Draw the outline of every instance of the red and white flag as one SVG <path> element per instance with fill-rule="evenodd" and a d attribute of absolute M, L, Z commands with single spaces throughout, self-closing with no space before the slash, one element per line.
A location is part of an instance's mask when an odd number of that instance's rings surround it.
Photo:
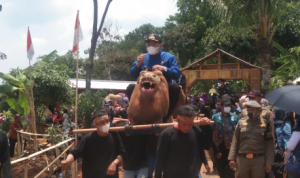
<path fill-rule="evenodd" d="M 29 28 L 28 26 L 27 42 L 27 56 L 29 60 L 32 60 L 32 58 L 34 54 L 34 50 L 32 42 L 30 33 Z"/>
<path fill-rule="evenodd" d="M 75 30 L 74 39 L 72 53 L 74 54 L 77 50 L 78 52 L 78 48 L 79 42 L 83 40 L 83 36 L 80 24 L 79 17 L 79 11 L 77 11 L 77 13 L 75 25 Z"/>

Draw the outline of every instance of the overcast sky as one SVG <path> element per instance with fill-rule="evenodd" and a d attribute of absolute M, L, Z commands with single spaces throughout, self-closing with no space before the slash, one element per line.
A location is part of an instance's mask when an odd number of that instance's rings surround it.
<path fill-rule="evenodd" d="M 6 73 L 12 68 L 26 68 L 29 64 L 27 57 L 27 28 L 29 26 L 35 53 L 32 63 L 36 62 L 37 57 L 47 54 L 57 49 L 59 55 L 64 55 L 67 51 L 72 49 L 75 21 L 77 10 L 80 12 L 80 21 L 84 38 L 80 43 L 80 53 L 82 57 L 87 57 L 82 52 L 90 46 L 92 24 L 93 26 L 93 0 L 5 0 L 0 1 L 3 10 L 0 13 L 0 52 L 7 54 L 7 60 L 0 60 L 0 71 Z M 163 26 L 167 18 L 177 12 L 176 4 L 176 0 L 113 0 L 109 8 L 106 19 L 110 21 L 117 21 L 121 27 L 121 33 L 124 35 L 130 31 L 146 23 L 150 23 L 156 26 Z M 98 0 L 98 19 L 100 23 L 107 1 L 107 0 Z"/>

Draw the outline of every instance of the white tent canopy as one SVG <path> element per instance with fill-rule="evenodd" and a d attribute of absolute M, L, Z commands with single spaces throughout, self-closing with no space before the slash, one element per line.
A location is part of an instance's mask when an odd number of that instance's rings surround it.
<path fill-rule="evenodd" d="M 130 84 L 136 84 L 136 81 L 126 81 L 108 80 L 91 80 L 91 90 L 126 90 L 127 86 Z M 78 79 L 78 89 L 85 89 L 86 87 L 86 80 L 84 79 Z M 76 87 L 76 79 L 69 79 L 70 83 L 71 83 L 70 86 L 75 89 Z"/>
<path fill-rule="evenodd" d="M 296 78 L 293 82 L 293 84 L 297 84 L 297 82 L 300 82 L 300 77 Z"/>

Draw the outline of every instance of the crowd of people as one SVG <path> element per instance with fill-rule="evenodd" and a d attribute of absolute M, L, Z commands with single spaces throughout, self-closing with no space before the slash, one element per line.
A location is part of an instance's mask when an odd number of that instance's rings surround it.
<path fill-rule="evenodd" d="M 298 114 L 291 115 L 281 108 L 272 107 L 259 91 L 253 90 L 247 92 L 243 89 L 234 93 L 227 87 L 225 79 L 219 78 L 216 86 L 206 93 L 192 95 L 186 94 L 186 105 L 180 107 L 177 111 L 178 115 L 173 126 L 149 132 L 128 130 L 124 132 L 109 132 L 109 127 L 122 126 L 130 126 L 131 122 L 127 118 L 127 111 L 130 106 L 129 102 L 135 85 L 129 85 L 126 90 L 126 96 L 121 96 L 120 100 L 114 101 L 106 99 L 102 108 L 92 113 L 93 127 L 97 128 L 95 132 L 84 135 L 74 150 L 70 152 L 65 160 L 61 161 L 61 167 L 64 171 L 75 159 L 82 158 L 82 177 L 86 178 L 99 177 L 119 177 L 119 165 L 122 164 L 124 178 L 201 178 L 200 169 L 203 165 L 208 175 L 211 171 L 205 152 L 209 152 L 209 156 L 213 163 L 213 168 L 218 174 L 220 178 L 282 178 L 287 176 L 291 178 L 300 177 L 296 170 L 285 168 L 291 161 L 300 162 L 300 118 Z M 139 55 L 130 70 L 130 76 L 136 80 L 143 69 L 153 71 L 158 70 L 162 72 L 168 83 L 170 108 L 162 122 L 173 122 L 169 119 L 175 107 L 181 89 L 185 90 L 185 76 L 180 72 L 177 59 L 172 54 L 162 51 L 163 42 L 158 34 L 150 34 L 145 40 L 148 53 Z M 56 105 L 54 113 L 48 116 L 46 122 L 63 123 L 65 129 L 73 124 L 69 119 L 66 110 L 64 116 L 59 115 L 60 106 Z M 7 165 L 1 149 L 0 155 L 1 165 Z M 196 119 L 200 120 L 200 126 L 193 125 Z M 6 152 L 10 152 L 5 146 Z M 14 138 L 10 135 L 12 142 Z M 214 121 L 211 126 L 210 121 Z"/>
<path fill-rule="evenodd" d="M 207 94 L 186 95 L 186 105 L 179 108 L 175 124 L 158 133 L 136 132 L 130 133 L 126 132 L 112 133 L 108 132 L 110 127 L 129 124 L 126 113 L 133 89 L 136 85 L 128 85 L 125 98 L 115 103 L 106 99 L 104 108 L 94 113 L 93 118 L 93 126 L 98 130 L 84 137 L 77 147 L 62 164 L 64 169 L 76 158 L 83 157 L 84 163 L 83 177 L 91 177 L 91 175 L 102 175 L 108 177 L 118 177 L 118 164 L 122 161 L 123 170 L 125 178 L 140 178 L 144 177 L 167 178 L 201 178 L 199 171 L 203 164 L 209 174 L 211 169 L 208 165 L 204 150 L 210 153 L 210 158 L 213 162 L 214 167 L 221 178 L 249 178 L 262 178 L 266 177 L 277 178 L 286 177 L 285 165 L 291 151 L 293 158 L 300 159 L 297 149 L 300 149 L 298 130 L 300 126 L 296 122 L 300 119 L 290 117 L 285 110 L 271 106 L 259 91 L 255 90 L 246 93 L 244 89 L 233 93 L 227 86 L 225 79 L 219 78 L 217 88 L 213 87 Z M 150 34 L 145 41 L 148 53 L 139 55 L 130 70 L 131 77 L 137 79 L 141 70 L 161 71 L 169 84 L 170 102 L 169 114 L 164 118 L 164 122 L 170 122 L 169 117 L 177 102 L 180 89 L 185 89 L 185 76 L 181 74 L 178 65 L 178 59 L 169 53 L 162 51 L 162 42 L 160 36 L 156 34 Z M 199 119 L 204 125 L 194 126 L 195 117 L 199 118 L 199 114 L 205 115 Z M 288 176 L 292 178 L 299 176 L 290 172 Z M 295 137 L 292 145 L 289 142 L 291 135 Z M 209 121 L 214 121 L 214 125 L 208 125 Z M 103 149 L 104 144 L 106 151 L 97 151 Z M 292 127 L 296 128 L 292 135 Z M 96 141 L 100 143 L 92 144 Z"/>

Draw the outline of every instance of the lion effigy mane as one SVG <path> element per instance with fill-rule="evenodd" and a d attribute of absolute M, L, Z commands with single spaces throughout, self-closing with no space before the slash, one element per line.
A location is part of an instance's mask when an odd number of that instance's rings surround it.
<path fill-rule="evenodd" d="M 140 125 L 141 124 L 146 124 L 161 123 L 163 118 L 163 117 L 167 116 L 169 107 L 169 95 L 168 84 L 165 78 L 162 73 L 163 72 L 157 71 L 141 71 L 138 80 L 137 78 L 137 83 L 132 93 L 127 114 L 129 119 L 133 120 L 134 124 Z"/>

